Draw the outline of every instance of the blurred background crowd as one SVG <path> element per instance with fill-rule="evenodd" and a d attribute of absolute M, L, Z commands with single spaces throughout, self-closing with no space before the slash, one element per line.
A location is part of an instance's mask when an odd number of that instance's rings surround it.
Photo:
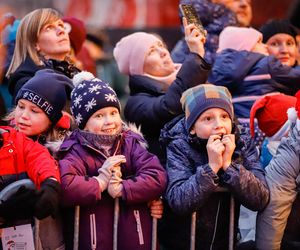
<path fill-rule="evenodd" d="M 75 65 L 96 74 L 100 78 L 111 83 L 120 98 L 122 103 L 125 104 L 127 95 L 129 91 L 126 84 L 128 80 L 125 75 L 119 74 L 113 58 L 112 51 L 116 43 L 123 37 L 136 31 L 143 31 L 157 34 L 161 37 L 170 51 L 182 37 L 182 31 L 178 8 L 179 0 L 92 0 L 81 1 L 79 0 L 67 0 L 63 1 L 55 0 L 2 0 L 0 4 L 0 12 L 1 22 L 0 29 L 4 29 L 6 24 L 15 20 L 17 21 L 3 32 L 1 42 L 2 41 L 0 62 L 1 68 L 0 75 L 0 79 L 4 78 L 4 73 L 7 69 L 13 52 L 13 44 L 19 22 L 25 15 L 35 9 L 48 7 L 56 9 L 64 16 L 70 18 L 65 20 L 75 27 L 70 35 L 72 45 L 74 48 L 77 60 Z M 291 18 L 298 6 L 298 1 L 294 0 L 281 1 L 277 0 L 267 1 L 252 0 L 252 15 L 251 26 L 257 29 L 269 19 Z M 1 103 L 0 115 L 2 116 L 7 113 L 11 107 L 12 102 L 4 80 L 1 80 L 0 88 L 2 97 L 0 101 Z M 293 24 L 298 26 L 297 20 L 293 20 Z"/>

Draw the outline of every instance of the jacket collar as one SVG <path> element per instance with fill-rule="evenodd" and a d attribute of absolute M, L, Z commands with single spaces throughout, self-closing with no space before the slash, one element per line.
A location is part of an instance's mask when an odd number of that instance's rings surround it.
<path fill-rule="evenodd" d="M 129 77 L 129 81 L 130 93 L 132 95 L 142 92 L 144 92 L 155 95 L 161 95 L 165 93 L 163 83 L 161 85 L 158 81 L 151 78 L 147 76 L 138 75 L 134 75 Z"/>

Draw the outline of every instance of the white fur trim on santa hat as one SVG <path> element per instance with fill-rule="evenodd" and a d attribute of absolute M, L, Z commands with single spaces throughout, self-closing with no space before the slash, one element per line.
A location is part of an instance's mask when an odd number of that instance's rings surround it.
<path fill-rule="evenodd" d="M 84 81 L 89 81 L 95 78 L 95 77 L 91 72 L 85 71 L 83 71 L 77 74 L 73 77 L 73 84 L 76 88 L 76 86 Z"/>
<path fill-rule="evenodd" d="M 298 118 L 297 116 L 297 112 L 293 106 L 291 109 L 290 107 L 287 111 L 288 119 L 289 120 L 292 122 L 296 122 L 297 118 Z"/>
<path fill-rule="evenodd" d="M 295 109 L 296 108 L 290 108 L 287 110 L 288 118 L 290 121 L 295 123 L 296 121 L 296 127 L 299 132 L 300 130 L 300 121 L 298 117 L 297 112 Z"/>
<path fill-rule="evenodd" d="M 297 118 L 296 124 L 297 130 L 300 131 L 300 120 L 298 119 Z"/>

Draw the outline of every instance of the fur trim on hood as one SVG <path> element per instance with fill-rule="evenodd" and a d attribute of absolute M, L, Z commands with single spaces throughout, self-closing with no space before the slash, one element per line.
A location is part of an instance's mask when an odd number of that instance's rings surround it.
<path fill-rule="evenodd" d="M 135 133 L 140 136 L 143 140 L 139 140 L 140 145 L 144 148 L 146 149 L 148 148 L 148 144 L 145 139 L 141 131 L 141 126 L 138 126 L 134 123 L 127 123 L 129 124 L 124 123 L 124 128 L 125 130 L 129 130 Z"/>
<path fill-rule="evenodd" d="M 60 147 L 66 137 L 67 138 L 71 133 L 71 131 L 66 131 L 63 138 L 53 141 L 47 141 L 44 146 L 48 149 L 51 155 L 56 159 L 58 159 L 58 154 Z"/>

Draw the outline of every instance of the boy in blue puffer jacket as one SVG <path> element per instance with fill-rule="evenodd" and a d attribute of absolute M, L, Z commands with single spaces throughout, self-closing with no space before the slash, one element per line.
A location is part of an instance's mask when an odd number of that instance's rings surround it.
<path fill-rule="evenodd" d="M 262 210 L 267 205 L 269 194 L 263 170 L 259 162 L 258 154 L 254 144 L 246 130 L 239 126 L 235 126 L 233 121 L 234 115 L 230 94 L 226 88 L 209 84 L 203 84 L 187 90 L 182 95 L 181 102 L 186 116 L 178 120 L 174 120 L 167 124 L 161 134 L 161 141 L 166 145 L 168 158 L 166 167 L 169 181 L 166 194 L 166 198 L 170 206 L 178 215 L 169 230 L 169 241 L 164 241 L 164 248 L 181 250 L 189 248 L 190 226 L 191 212 L 197 211 L 196 249 L 225 249 L 228 243 L 229 207 L 230 194 L 217 192 L 218 187 L 226 187 L 233 195 L 236 201 L 235 212 L 235 221 L 237 222 L 240 204 L 254 211 Z M 237 229 L 237 223 L 235 223 L 235 240 Z"/>

